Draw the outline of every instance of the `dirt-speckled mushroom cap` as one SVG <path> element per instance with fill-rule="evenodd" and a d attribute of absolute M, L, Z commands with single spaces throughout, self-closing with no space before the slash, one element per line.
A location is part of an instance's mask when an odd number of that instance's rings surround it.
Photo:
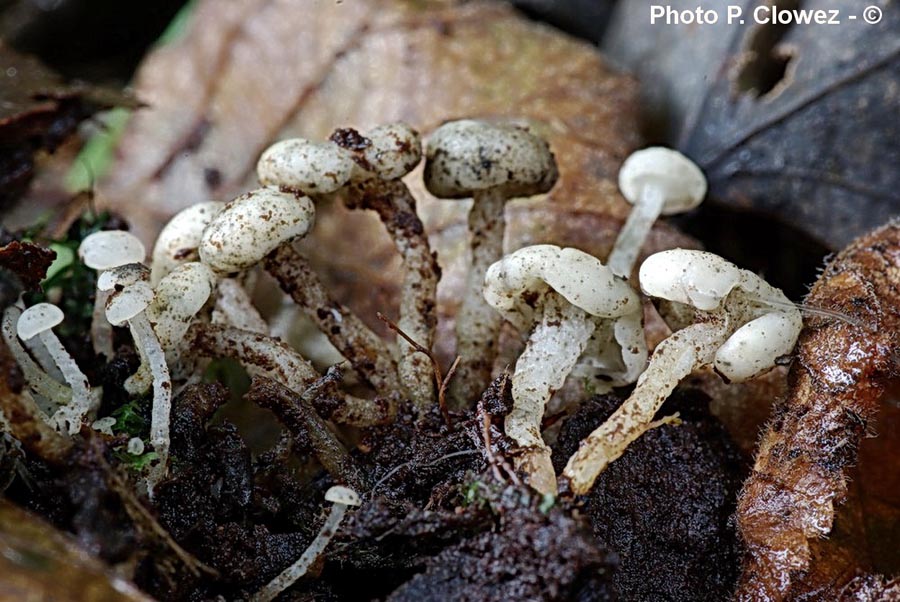
<path fill-rule="evenodd" d="M 154 299 L 154 292 L 148 283 L 144 281 L 138 281 L 112 295 L 106 304 L 106 316 L 111 325 L 118 326 L 133 318 L 145 310 Z"/>
<path fill-rule="evenodd" d="M 204 229 L 221 210 L 225 204 L 221 202 L 212 201 L 198 203 L 187 208 L 173 216 L 159 234 L 153 247 L 150 279 L 150 283 L 154 286 L 164 277 L 179 265 L 191 261 L 196 261 L 197 255 L 197 249 Z"/>
<path fill-rule="evenodd" d="M 741 270 L 731 263 L 719 256 L 709 252 L 681 249 L 673 249 L 654 254 L 646 259 L 640 268 L 639 279 L 642 290 L 650 296 L 690 305 L 704 311 L 709 311 L 718 308 L 726 297 L 741 281 Z"/>
<path fill-rule="evenodd" d="M 495 263 L 487 270 L 483 291 L 485 300 L 520 330 L 527 328 L 533 321 L 534 299 L 551 288 L 573 305 L 594 316 L 605 318 L 619 317 L 635 311 L 640 307 L 640 298 L 625 280 L 615 275 L 595 257 L 574 248 L 562 248 L 552 245 L 534 245 L 518 250 Z"/>
<path fill-rule="evenodd" d="M 318 143 L 300 138 L 279 141 L 264 151 L 257 164 L 257 177 L 262 186 L 282 186 L 308 195 L 327 194 L 342 188 L 349 181 L 355 165 L 352 155 L 331 141 Z"/>
<path fill-rule="evenodd" d="M 498 125 L 472 120 L 461 120 L 447 123 L 436 129 L 427 140 L 424 179 L 427 190 L 440 199 L 467 198 L 477 191 L 498 188 L 509 198 L 531 196 L 549 191 L 558 179 L 558 170 L 554 156 L 546 141 L 522 128 L 510 125 Z"/>
<path fill-rule="evenodd" d="M 358 182 L 375 177 L 387 181 L 401 178 L 414 169 L 421 160 L 422 153 L 420 136 L 417 131 L 405 123 L 397 122 L 376 127 L 364 135 L 352 129 L 337 129 L 329 139 L 335 144 L 350 153 L 356 164 L 351 180 Z"/>
<path fill-rule="evenodd" d="M 648 185 L 658 186 L 663 192 L 664 201 L 662 215 L 670 215 L 688 211 L 698 206 L 704 199 L 707 189 L 707 181 L 699 167 L 681 153 L 664 147 L 652 147 L 635 152 L 627 158 L 619 172 L 619 187 L 627 201 L 634 205 L 639 200 L 643 188 Z"/>
<path fill-rule="evenodd" d="M 126 264 L 140 262 L 144 260 L 146 253 L 143 243 L 134 235 L 127 231 L 115 230 L 95 232 L 84 238 L 79 246 L 78 255 L 87 267 L 97 270 L 105 270 Z"/>
<path fill-rule="evenodd" d="M 206 228 L 202 236 L 199 251 L 201 261 L 217 273 L 224 274 L 239 272 L 253 266 L 282 244 L 306 235 L 314 224 L 315 214 L 314 204 L 308 197 L 300 196 L 268 186 L 244 194 L 227 204 Z"/>
<path fill-rule="evenodd" d="M 29 340 L 40 333 L 51 329 L 62 322 L 64 318 L 64 314 L 62 310 L 55 305 L 48 303 L 39 303 L 30 307 L 23 311 L 18 320 L 16 326 L 18 336 L 25 341 Z"/>
<path fill-rule="evenodd" d="M 146 267 L 138 263 L 131 263 L 109 269 L 100 274 L 97 280 L 97 288 L 101 291 L 110 291 L 117 288 L 121 289 L 140 281 L 148 281 L 150 272 Z"/>
<path fill-rule="evenodd" d="M 348 506 L 358 506 L 362 503 L 357 492 L 347 487 L 338 485 L 337 486 L 333 486 L 326 491 L 325 500 L 333 503 L 342 504 Z"/>

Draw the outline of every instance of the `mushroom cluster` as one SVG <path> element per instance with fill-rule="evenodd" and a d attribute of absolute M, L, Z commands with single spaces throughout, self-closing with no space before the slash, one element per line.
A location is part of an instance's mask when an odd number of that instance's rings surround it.
<path fill-rule="evenodd" d="M 449 420 L 442 370 L 434 354 L 439 264 L 416 209 L 416 201 L 403 180 L 424 160 L 424 186 L 438 199 L 472 199 L 468 218 L 470 257 L 467 287 L 456 318 L 459 367 L 448 386 L 454 409 L 468 412 L 503 367 L 494 367 L 501 325 L 505 320 L 527 340 L 511 376 L 512 408 L 504 420 L 505 433 L 515 444 L 515 467 L 536 491 L 552 497 L 560 490 L 543 429 L 547 406 L 569 377 L 589 375 L 605 391 L 637 383 L 629 397 L 609 419 L 583 441 L 562 472 L 563 485 L 578 495 L 588 491 L 601 471 L 654 423 L 654 416 L 682 378 L 707 365 L 728 381 L 741 382 L 764 372 L 792 350 L 802 324 L 799 311 L 782 294 L 755 275 L 709 253 L 676 249 L 652 255 L 639 268 L 640 292 L 631 278 L 642 246 L 657 216 L 694 209 L 706 193 L 705 176 L 686 157 L 665 148 L 646 149 L 631 156 L 622 167 L 619 186 L 633 209 L 606 264 L 582 250 L 537 243 L 504 255 L 504 207 L 507 200 L 549 192 L 559 174 L 547 142 L 522 127 L 461 119 L 438 127 L 423 145 L 418 132 L 399 122 L 361 133 L 346 127 L 320 142 L 296 138 L 278 142 L 262 153 L 257 165 L 258 188 L 225 203 L 204 201 L 177 214 L 161 231 L 146 267 L 144 246 L 131 234 L 120 231 L 97 232 L 85 238 L 78 251 L 84 264 L 98 272 L 92 335 L 95 352 L 111 360 L 128 334 L 142 362 L 125 387 L 134 398 L 153 390 L 148 443 L 157 457 L 146 478 L 149 493 L 168 476 L 172 398 L 176 388 L 201 378 L 210 358 L 233 357 L 251 376 L 271 379 L 298 403 L 332 449 L 343 449 L 331 426 L 371 427 L 393 421 L 399 404 L 409 404 L 422 418 L 439 406 Z M 317 203 L 337 199 L 351 209 L 374 211 L 404 262 L 396 344 L 375 333 L 361 317 L 333 297 L 296 244 L 315 229 Z M 74 436 L 86 421 L 106 435 L 114 434 L 115 417 L 96 415 L 101 390 L 90 383 L 52 330 L 65 319 L 59 307 L 45 303 L 6 310 L 1 330 L 50 426 Z M 318 328 L 353 371 L 329 370 L 324 376 L 310 359 L 276 335 L 283 329 L 254 305 L 254 283 L 263 270 L 281 287 L 284 298 Z M 325 498 L 337 503 L 321 534 L 299 561 L 257 595 L 267 601 L 303 574 L 324 548 L 348 506 L 360 503 L 356 492 L 336 487 Z M 641 293 L 658 301 L 659 311 L 674 332 L 657 346 L 648 362 Z M 128 454 L 143 454 L 146 440 L 132 436 L 126 441 Z M 312 404 L 327 389 L 328 404 Z"/>

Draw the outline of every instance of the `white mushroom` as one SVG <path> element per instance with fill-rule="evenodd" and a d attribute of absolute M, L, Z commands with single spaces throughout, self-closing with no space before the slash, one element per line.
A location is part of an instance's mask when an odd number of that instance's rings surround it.
<path fill-rule="evenodd" d="M 211 201 L 198 203 L 187 208 L 173 216 L 160 232 L 153 247 L 151 261 L 150 284 L 155 287 L 160 280 L 181 264 L 198 260 L 198 249 L 203 231 L 226 204 L 219 202 Z"/>
<path fill-rule="evenodd" d="M 345 186 L 356 167 L 352 155 L 331 142 L 316 143 L 305 139 L 297 138 L 277 142 L 264 151 L 257 164 L 257 174 L 260 184 L 267 186 L 283 186 L 307 195 L 319 195 L 331 193 Z"/>
<path fill-rule="evenodd" d="M 517 459 L 517 466 L 528 475 L 530 485 L 542 493 L 552 495 L 556 494 L 556 480 L 550 457 L 550 450 L 541 436 L 541 425 L 546 404 L 554 392 L 562 386 L 598 325 L 615 329 L 617 323 L 624 321 L 632 329 L 642 307 L 638 295 L 624 280 L 616 276 L 597 259 L 579 250 L 548 245 L 537 245 L 521 249 L 492 265 L 485 276 L 484 296 L 489 304 L 522 332 L 536 322 L 523 352 L 518 359 L 512 379 L 513 408 L 505 422 L 505 430 L 525 451 Z M 632 335 L 635 344 L 643 344 L 641 335 L 639 343 Z"/>
<path fill-rule="evenodd" d="M 416 203 L 408 188 L 400 179 L 411 171 L 421 160 L 421 143 L 418 133 L 406 124 L 396 123 L 375 128 L 365 136 L 352 129 L 339 129 L 332 134 L 331 141 L 355 159 L 356 167 L 351 175 L 354 183 L 345 189 L 345 199 L 347 207 L 374 210 L 386 228 L 403 260 L 403 287 L 401 291 L 398 328 L 425 349 L 432 349 L 437 318 L 435 301 L 439 269 L 421 221 L 416 213 Z M 422 411 L 436 402 L 436 391 L 431 360 L 400 337 L 397 342 L 400 353 L 398 364 L 399 377 L 410 398 Z"/>
<path fill-rule="evenodd" d="M 444 124 L 433 132 L 427 143 L 424 177 L 426 188 L 438 198 L 447 199 L 473 198 L 473 203 L 469 215 L 469 227 L 471 255 L 466 293 L 456 316 L 457 352 L 461 358 L 456 377 L 451 384 L 450 394 L 456 404 L 466 407 L 478 397 L 489 383 L 500 324 L 499 318 L 479 295 L 487 268 L 502 257 L 505 225 L 505 203 L 510 199 L 548 192 L 557 180 L 558 172 L 554 157 L 545 141 L 522 128 L 506 125 L 495 125 L 473 120 L 462 120 Z"/>
<path fill-rule="evenodd" d="M 174 366 L 178 361 L 182 342 L 185 334 L 194 318 L 206 303 L 215 288 L 216 280 L 214 273 L 206 265 L 196 262 L 188 262 L 177 267 L 159 281 L 154 290 L 155 298 L 147 309 L 148 318 L 154 326 L 154 330 L 165 353 L 169 364 Z"/>
<path fill-rule="evenodd" d="M 252 267 L 281 245 L 303 236 L 312 228 L 315 216 L 315 207 L 308 197 L 299 196 L 268 186 L 244 194 L 227 204 L 223 209 L 206 227 L 200 240 L 199 253 L 201 261 L 219 274 L 236 273 Z"/>
<path fill-rule="evenodd" d="M 99 272 L 101 277 L 104 271 L 127 264 L 138 263 L 144 260 L 146 252 L 143 244 L 136 236 L 126 231 L 112 230 L 92 233 L 83 239 L 78 250 L 79 257 L 86 266 Z M 112 330 L 105 316 L 105 306 L 109 295 L 101 289 L 96 295 L 91 325 L 91 340 L 96 353 L 111 359 L 114 353 L 112 346 Z"/>
<path fill-rule="evenodd" d="M 626 159 L 619 173 L 619 187 L 623 195 L 633 208 L 606 263 L 615 274 L 625 277 L 630 277 L 634 264 L 655 220 L 661 215 L 669 215 L 686 212 L 698 206 L 706 195 L 707 183 L 702 171 L 689 159 L 677 151 L 661 147 L 651 147 L 634 153 Z"/>
<path fill-rule="evenodd" d="M 39 303 L 25 310 L 17 321 L 17 335 L 25 342 L 37 336 L 57 365 L 72 391 L 71 401 L 57 410 L 51 417 L 50 423 L 59 430 L 66 429 L 72 436 L 80 431 L 82 421 L 90 409 L 92 401 L 89 381 L 51 329 L 63 321 L 65 315 L 57 306 L 47 303 Z"/>
<path fill-rule="evenodd" d="M 19 340 L 16 331 L 16 324 L 23 310 L 16 306 L 10 306 L 4 311 L 2 323 L 2 332 L 3 338 L 18 364 L 29 387 L 38 395 L 48 400 L 57 406 L 68 404 L 72 398 L 72 392 L 71 388 L 59 382 L 47 374 L 28 353 Z"/>
<path fill-rule="evenodd" d="M 115 326 L 127 323 L 133 339 L 135 347 L 141 356 L 143 362 L 149 366 L 153 381 L 153 399 L 151 417 L 150 442 L 158 456 L 158 464 L 151 468 L 148 483 L 151 494 L 154 486 L 166 475 L 170 441 L 169 436 L 169 421 L 171 409 L 171 380 L 165 354 L 146 314 L 146 310 L 154 299 L 154 292 L 146 280 L 140 279 L 135 281 L 135 270 L 133 266 L 124 266 L 113 270 L 112 276 L 120 276 L 119 280 L 113 284 L 115 290 L 111 295 L 107 304 L 106 318 Z"/>
<path fill-rule="evenodd" d="M 737 382 L 749 379 L 773 367 L 778 357 L 790 353 L 802 327 L 801 314 L 782 293 L 751 272 L 740 269 L 720 257 L 706 252 L 677 249 L 655 254 L 644 262 L 640 270 L 641 287 L 646 294 L 672 302 L 682 323 L 687 309 L 694 309 L 693 323 L 675 332 L 656 347 L 646 371 L 641 375 L 632 394 L 613 415 L 582 442 L 579 449 L 570 459 L 564 471 L 573 492 L 580 495 L 589 491 L 600 472 L 623 453 L 629 444 L 653 426 L 653 417 L 680 381 L 694 370 L 712 364 L 726 379 Z"/>
<path fill-rule="evenodd" d="M 326 492 L 325 499 L 333 504 L 331 511 L 325 522 L 316 537 L 297 561 L 288 567 L 251 598 L 252 602 L 269 602 L 295 583 L 299 579 L 304 576 L 315 561 L 319 558 L 338 529 L 348 508 L 361 505 L 360 496 L 352 489 L 342 486 L 333 486 Z"/>

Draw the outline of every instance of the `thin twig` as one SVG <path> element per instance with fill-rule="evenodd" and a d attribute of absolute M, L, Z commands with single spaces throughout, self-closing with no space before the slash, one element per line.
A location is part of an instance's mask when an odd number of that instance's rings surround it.
<path fill-rule="evenodd" d="M 380 312 L 376 312 L 377 318 L 383 322 L 393 331 L 417 351 L 427 356 L 431 360 L 435 380 L 438 391 L 438 397 L 439 407 L 445 422 L 449 427 L 451 423 L 446 401 L 446 392 L 447 386 L 455 373 L 460 360 L 459 356 L 456 357 L 445 378 L 442 373 L 438 359 L 431 351 L 414 340 L 408 335 L 394 322 Z"/>

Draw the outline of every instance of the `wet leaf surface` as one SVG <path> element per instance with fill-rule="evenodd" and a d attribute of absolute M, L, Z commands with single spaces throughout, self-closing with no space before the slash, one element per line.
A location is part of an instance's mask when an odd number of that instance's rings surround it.
<path fill-rule="evenodd" d="M 895 118 L 900 110 L 900 37 L 900 11 L 895 3 L 884 0 L 869 2 L 883 11 L 883 19 L 876 25 L 867 25 L 862 16 L 863 5 L 849 5 L 839 0 L 812 0 L 778 3 L 780 9 L 841 10 L 841 25 L 758 25 L 751 16 L 762 0 L 742 1 L 746 25 L 727 24 L 720 2 L 672 2 L 675 9 L 716 8 L 722 15 L 718 24 L 701 26 L 649 24 L 649 0 L 632 0 L 620 3 L 604 45 L 607 51 L 641 77 L 653 127 L 697 161 L 708 174 L 712 198 L 726 206 L 767 215 L 836 250 L 863 232 L 881 224 L 900 210 L 896 166 L 900 160 L 900 122 Z"/>

